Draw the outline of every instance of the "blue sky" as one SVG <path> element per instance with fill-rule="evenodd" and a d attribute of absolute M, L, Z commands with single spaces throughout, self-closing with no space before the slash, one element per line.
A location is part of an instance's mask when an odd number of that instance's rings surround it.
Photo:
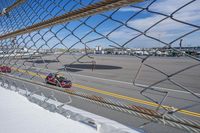
<path fill-rule="evenodd" d="M 140 34 L 132 29 L 134 28 L 143 32 L 151 26 L 160 20 L 164 18 L 164 16 L 153 13 L 148 12 L 145 10 L 143 11 L 139 8 L 132 7 L 134 6 L 141 7 L 145 7 L 149 5 L 151 1 L 147 1 L 135 5 L 121 8 L 117 10 L 107 12 L 79 20 L 72 21 L 72 22 L 61 25 L 54 26 L 51 30 L 54 33 L 48 32 L 49 28 L 45 29 L 38 32 L 34 32 L 29 35 L 31 36 L 23 35 L 22 38 L 27 38 L 25 39 L 19 39 L 18 43 L 25 45 L 32 46 L 34 42 L 37 47 L 42 47 L 47 49 L 46 44 L 51 47 L 55 46 L 57 48 L 64 48 L 65 46 L 70 47 L 74 45 L 74 48 L 83 48 L 85 44 L 89 47 L 93 48 L 97 45 L 104 47 L 123 45 L 128 48 L 139 47 L 160 47 L 164 46 L 163 44 L 148 38 L 143 35 L 133 40 L 130 39 Z M 58 16 L 67 12 L 84 7 L 76 2 L 81 0 L 72 1 L 46 0 L 40 0 L 32 1 L 30 0 L 19 8 L 14 10 L 10 14 L 11 18 L 1 18 L 2 25 L 0 26 L 7 25 L 7 29 L 14 30 L 27 26 L 45 19 L 46 20 L 50 18 L 56 14 Z M 171 42 L 182 35 L 190 31 L 197 29 L 191 26 L 185 25 L 168 18 L 164 21 L 160 23 L 146 33 L 148 35 L 159 39 L 167 43 Z M 200 26 L 200 0 L 195 1 L 174 14 L 174 18 L 189 23 Z M 150 6 L 149 10 L 169 15 L 177 9 L 191 1 L 191 0 L 158 0 Z M 183 38 L 183 46 L 200 46 L 199 38 L 200 34 L 200 31 L 197 31 Z M 99 0 L 94 1 L 90 0 L 82 0 L 82 4 L 87 5 L 92 1 L 93 3 L 99 1 Z M 172 46 L 178 46 L 179 40 L 172 44 Z M 21 18 L 15 17 L 18 13 Z M 123 26 L 122 23 L 124 23 L 128 26 Z M 135 14 L 137 14 L 135 17 L 131 18 Z M 67 29 L 63 28 L 65 25 Z M 59 7 L 64 7 L 64 11 L 62 8 Z M 137 13 L 140 11 L 141 11 L 138 15 Z M 43 37 L 42 39 L 40 33 Z M 21 36 L 17 37 L 21 38 Z"/>

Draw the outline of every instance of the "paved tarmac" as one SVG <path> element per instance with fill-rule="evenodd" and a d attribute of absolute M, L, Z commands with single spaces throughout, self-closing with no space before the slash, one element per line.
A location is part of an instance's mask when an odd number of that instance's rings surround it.
<path fill-rule="evenodd" d="M 24 65 L 28 66 L 32 66 L 34 63 L 34 67 L 39 68 L 44 68 L 50 70 L 41 70 L 39 73 L 42 75 L 47 75 L 50 71 L 55 71 L 59 70 L 64 72 L 67 77 L 72 80 L 74 84 L 79 84 L 75 86 L 74 85 L 72 89 L 112 99 L 121 101 L 130 104 L 138 105 L 152 109 L 157 108 L 151 104 L 146 104 L 146 102 L 144 101 L 153 102 L 140 94 L 142 88 L 134 86 L 132 83 L 141 62 L 141 60 L 135 57 L 127 56 L 103 56 L 99 55 L 93 57 L 96 62 L 95 69 L 91 63 L 76 63 L 70 66 L 70 67 L 66 73 L 63 69 L 63 65 L 68 65 L 75 60 L 79 56 L 64 55 L 56 59 L 56 55 L 51 55 L 49 56 L 45 56 L 41 59 L 37 58 L 33 60 L 27 59 L 17 61 L 18 66 L 25 64 L 20 68 L 25 69 L 34 73 L 38 73 L 38 69 L 32 68 L 27 69 Z M 164 100 L 163 105 L 175 107 L 180 108 L 194 104 L 198 103 L 199 99 L 177 86 L 173 84 L 169 82 L 163 82 L 158 85 L 156 89 L 168 92 L 168 97 Z M 198 64 L 199 62 L 188 58 L 182 57 L 178 58 L 164 57 L 150 57 L 145 63 L 154 67 L 169 75 L 192 65 Z M 137 127 L 139 124 L 135 121 L 145 122 L 145 120 L 137 120 L 140 118 L 133 118 L 121 113 L 116 111 L 111 111 L 117 113 L 108 113 L 106 112 L 108 109 L 84 102 L 74 98 L 72 104 L 83 109 L 115 120 L 127 125 Z M 172 77 L 172 79 L 180 84 L 193 91 L 198 96 L 200 96 L 199 92 L 200 82 L 200 66 L 197 66 L 190 69 L 180 73 Z M 142 85 L 146 85 L 154 83 L 164 78 L 167 78 L 163 74 L 148 67 L 142 66 L 141 73 L 135 83 Z M 181 116 L 195 120 L 200 120 L 200 109 L 199 105 L 194 107 L 183 109 L 189 111 L 189 113 L 181 112 L 175 114 Z M 149 131 L 152 132 L 160 132 L 162 129 L 162 132 L 184 132 L 176 129 L 168 128 L 162 128 L 156 124 L 151 124 L 144 127 L 149 129 L 155 126 L 156 128 Z M 157 101 L 161 101 L 165 94 L 154 91 L 148 91 L 144 94 Z M 13 73 L 13 74 L 24 77 L 28 78 L 33 77 L 30 75 L 26 75 L 18 73 Z M 34 77 L 33 80 L 44 82 L 44 79 L 38 77 Z M 91 59 L 85 58 L 81 62 L 87 62 L 91 61 Z M 17 62 L 14 58 L 11 63 Z"/>
<path fill-rule="evenodd" d="M 33 66 L 42 68 L 46 68 L 56 70 L 64 70 L 62 67 L 67 66 L 71 67 L 66 70 L 73 74 L 78 74 L 108 79 L 127 82 L 132 83 L 135 77 L 141 63 L 141 59 L 133 56 L 115 56 L 97 55 L 92 59 L 85 57 L 79 61 L 83 62 L 87 62 L 85 63 L 80 63 L 76 62 L 75 64 L 69 65 L 82 55 L 61 55 L 63 56 L 55 55 L 48 55 L 50 56 L 45 56 L 41 58 L 31 59 L 26 59 L 17 61 L 17 64 L 23 64 L 29 66 Z M 190 66 L 197 65 L 197 66 L 191 68 L 177 74 L 171 77 L 172 80 L 189 89 L 196 93 L 200 93 L 200 87 L 200 62 L 189 58 L 183 57 L 150 57 L 143 63 L 153 67 L 169 75 L 186 68 Z M 165 75 L 147 66 L 143 65 L 141 71 L 136 80 L 136 83 L 140 84 L 149 85 L 166 78 Z M 175 85 L 171 82 L 167 80 L 160 83 L 155 86 L 176 90 L 186 91 Z M 93 60 L 97 61 L 95 66 L 93 72 L 92 70 L 93 66 L 92 63 L 87 63 L 92 61 Z M 16 63 L 16 60 L 12 60 L 11 63 Z"/>
<path fill-rule="evenodd" d="M 114 120 L 134 129 L 137 128 L 141 130 L 145 131 L 145 133 L 160 133 L 162 130 L 162 133 L 169 133 L 173 132 L 180 133 L 187 133 L 186 131 L 179 129 L 170 127 L 162 124 L 154 123 L 138 117 L 117 111 L 113 110 L 112 109 L 103 107 L 98 105 L 81 99 L 73 96 L 71 96 L 72 100 L 72 104 L 71 102 L 70 105 L 98 115 Z M 49 90 L 48 88 L 40 87 L 34 84 L 31 84 L 24 82 L 23 85 L 21 81 L 19 81 L 15 80 L 15 85 L 17 85 L 19 89 L 20 88 L 24 89 L 24 86 L 28 86 L 28 90 L 36 93 L 41 94 L 41 92 L 37 91 L 35 90 L 39 88 L 40 88 L 40 91 L 42 91 L 43 94 L 48 97 L 49 94 L 49 97 L 53 93 L 57 100 L 64 103 L 68 101 L 69 99 L 68 94 L 59 91 Z M 144 123 L 149 123 L 147 124 L 143 126 Z"/>

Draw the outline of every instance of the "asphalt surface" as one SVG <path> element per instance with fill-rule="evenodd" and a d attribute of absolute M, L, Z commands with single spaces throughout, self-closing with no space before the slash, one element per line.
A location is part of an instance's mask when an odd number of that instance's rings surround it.
<path fill-rule="evenodd" d="M 23 64 L 27 66 L 34 66 L 40 68 L 46 68 L 54 70 L 64 70 L 62 67 L 67 66 L 71 67 L 67 71 L 73 74 L 78 74 L 114 80 L 123 81 L 131 83 L 135 77 L 141 63 L 141 59 L 131 56 L 102 56 L 100 55 L 94 56 L 94 59 L 92 59 L 85 57 L 79 61 L 83 62 L 87 62 L 85 63 L 80 63 L 76 62 L 75 64 L 69 65 L 73 62 L 77 60 L 81 55 L 61 55 L 63 56 L 55 55 L 51 55 L 47 56 L 40 58 L 31 59 L 29 58 L 21 60 L 11 59 L 11 62 L 9 59 L 5 60 L 14 64 L 22 65 Z M 161 71 L 169 75 L 174 73 L 187 67 L 199 64 L 199 61 L 194 60 L 189 58 L 181 57 L 149 57 L 144 63 L 156 68 Z M 200 88 L 199 90 L 200 82 L 200 66 L 195 67 L 191 68 L 173 76 L 170 78 L 191 90 L 196 93 L 200 93 Z M 167 77 L 165 75 L 153 69 L 143 65 L 141 71 L 136 80 L 136 83 L 141 84 L 149 85 L 154 83 L 162 79 L 164 79 Z M 184 90 L 179 87 L 168 81 L 165 81 L 155 86 L 177 90 Z M 93 71 L 92 70 L 93 66 L 92 63 L 87 63 L 93 61 L 91 60 L 95 60 L 96 64 Z"/>
<path fill-rule="evenodd" d="M 71 102 L 70 105 L 101 116 L 114 120 L 123 124 L 131 128 L 144 131 L 146 133 L 158 133 L 162 131 L 162 133 L 169 133 L 173 132 L 180 133 L 188 133 L 185 131 L 180 129 L 174 128 L 161 124 L 159 124 L 147 121 L 147 120 L 124 113 L 100 106 L 91 102 L 86 101 L 82 99 L 72 96 L 71 95 L 72 103 Z M 25 89 L 24 86 L 28 86 L 27 89 L 32 92 L 36 93 L 40 95 L 42 93 L 47 97 L 53 94 L 55 94 L 54 95 L 58 101 L 65 103 L 65 102 L 69 101 L 69 95 L 65 93 L 55 90 L 49 90 L 49 88 L 43 87 L 38 87 L 37 85 L 15 80 L 15 85 L 17 85 L 17 88 L 24 89 Z M 7 80 L 12 80 L 13 82 L 13 79 L 7 78 Z M 147 124 L 143 126 L 144 123 L 149 123 Z M 15 88 L 10 88 L 13 89 L 17 89 Z M 37 90 L 39 89 L 40 91 Z"/>
<path fill-rule="evenodd" d="M 142 61 L 136 57 L 126 56 L 98 56 L 93 56 L 96 63 L 95 67 L 88 62 L 92 59 L 85 58 L 81 61 L 87 63 L 76 63 L 70 66 L 67 72 L 64 72 L 65 76 L 72 80 L 74 84 L 78 84 L 80 86 L 73 86 L 72 89 L 108 98 L 115 100 L 124 102 L 124 103 L 137 105 L 152 109 L 155 109 L 156 107 L 146 103 L 145 101 L 153 102 L 140 94 L 142 88 L 133 86 L 132 82 Z M 50 72 L 59 70 L 64 71 L 63 66 L 68 65 L 75 60 L 79 56 L 64 55 L 58 58 L 57 57 L 58 55 L 43 56 L 42 58 L 17 60 L 15 59 L 6 60 L 18 65 L 15 66 L 21 66 L 20 69 L 30 71 L 33 73 L 26 74 L 23 72 L 14 72 L 11 74 L 27 78 L 31 78 L 36 81 L 44 82 L 43 78 L 34 75 L 34 73 L 38 73 L 42 75 L 46 75 Z M 119 112 L 115 111 L 86 102 L 76 98 L 73 98 L 72 105 L 83 109 L 112 119 L 131 127 L 137 127 L 147 121 Z M 168 97 L 164 100 L 163 105 L 180 108 L 198 103 L 199 99 L 168 81 L 158 84 L 156 89 L 168 92 Z M 182 57 L 180 58 L 154 57 L 150 57 L 145 63 L 154 67 L 169 75 L 187 67 L 193 65 L 198 64 L 199 62 L 191 59 Z M 196 93 L 199 97 L 200 75 L 200 67 L 198 66 L 182 72 L 172 77 L 172 79 L 182 85 Z M 143 66 L 139 76 L 136 81 L 137 84 L 146 85 L 154 83 L 166 77 L 163 74 L 148 67 Z M 180 112 L 175 114 L 177 115 L 199 121 L 200 119 L 200 105 L 188 108 L 185 108 L 189 113 Z M 145 130 L 152 132 L 182 132 L 184 131 L 151 123 L 145 126 Z M 149 97 L 157 101 L 161 101 L 165 94 L 155 91 L 150 90 L 144 93 Z M 61 99 L 65 99 L 65 94 L 61 94 Z M 45 70 L 39 70 L 34 68 L 45 68 Z M 30 68 L 24 66 L 34 66 Z M 111 94 L 118 94 L 116 95 Z"/>

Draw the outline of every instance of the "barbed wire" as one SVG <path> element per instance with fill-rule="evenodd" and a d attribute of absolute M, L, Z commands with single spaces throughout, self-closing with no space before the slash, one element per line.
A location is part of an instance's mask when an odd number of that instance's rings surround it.
<path fill-rule="evenodd" d="M 132 51 L 128 53 L 134 56 L 140 61 L 139 66 L 132 80 L 134 89 L 136 87 L 142 88 L 140 94 L 153 103 L 157 104 L 156 111 L 158 113 L 164 111 L 172 115 L 181 110 L 199 106 L 199 95 L 190 88 L 174 78 L 178 75 L 195 68 L 199 68 L 200 60 L 195 50 L 191 51 L 186 51 L 182 50 L 182 41 L 188 40 L 192 42 L 192 40 L 198 41 L 198 37 L 200 28 L 199 19 L 185 16 L 189 18 L 184 19 L 184 15 L 191 15 L 191 6 L 198 5 L 198 0 L 188 0 L 181 3 L 180 6 L 174 6 L 170 12 L 164 9 L 160 9 L 159 6 L 163 6 L 163 1 L 155 0 L 148 0 L 144 1 L 140 0 L 87 0 L 89 1 L 75 0 L 57 1 L 53 0 L 45 1 L 34 0 L 20 1 L 9 0 L 8 2 L 4 1 L 0 8 L 2 12 L 0 16 L 0 29 L 1 65 L 10 66 L 13 70 L 11 74 L 21 77 L 33 80 L 38 79 L 44 81 L 43 73 L 47 71 L 59 73 L 64 71 L 70 79 L 75 78 L 70 74 L 73 64 L 81 63 L 92 64 L 92 72 L 97 64 L 93 53 L 96 45 L 100 43 L 117 52 Z M 179 88 L 189 93 L 193 98 L 198 101 L 194 104 L 190 104 L 170 110 L 164 104 L 169 97 L 169 90 L 161 90 L 156 87 L 165 82 L 170 82 L 174 88 Z M 184 56 L 193 62 L 185 67 L 181 67 L 175 71 L 165 68 L 167 71 L 149 62 L 150 59 L 161 51 L 166 51 L 177 56 Z M 148 85 L 140 85 L 141 76 L 146 68 L 157 74 L 161 75 L 165 78 L 156 78 Z M 147 44 L 147 47 L 153 47 L 151 50 L 144 47 L 141 51 L 145 54 L 141 57 L 141 52 L 137 53 L 134 49 L 135 45 L 141 46 L 137 42 Z M 162 97 L 158 100 L 148 92 L 157 93 Z M 105 104 L 101 101 L 94 101 L 100 104 Z M 160 38 L 160 34 L 164 34 L 164 38 Z M 171 6 L 172 3 L 164 1 Z M 70 58 L 66 63 L 65 58 Z M 81 50 L 77 55 L 77 49 Z M 46 59 L 48 58 L 54 58 L 54 60 Z M 43 63 L 36 63 L 38 61 Z"/>

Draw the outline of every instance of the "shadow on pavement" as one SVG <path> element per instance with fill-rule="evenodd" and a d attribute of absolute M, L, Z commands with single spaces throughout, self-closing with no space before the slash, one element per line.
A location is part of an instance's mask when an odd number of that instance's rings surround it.
<path fill-rule="evenodd" d="M 63 69 L 65 68 L 61 68 L 57 70 L 72 72 L 76 72 L 83 71 L 79 69 L 67 68 Z"/>
<path fill-rule="evenodd" d="M 89 64 L 73 64 L 69 65 L 65 65 L 65 67 L 68 67 L 72 69 L 94 69 L 92 68 L 100 70 L 102 69 L 103 70 L 108 69 L 106 70 L 113 69 L 122 69 L 122 67 L 109 65 L 103 65 L 95 64 L 97 65 Z"/>
<path fill-rule="evenodd" d="M 60 61 L 54 60 L 34 60 L 32 61 L 26 61 L 29 62 L 41 64 L 44 63 L 55 63 Z"/>

